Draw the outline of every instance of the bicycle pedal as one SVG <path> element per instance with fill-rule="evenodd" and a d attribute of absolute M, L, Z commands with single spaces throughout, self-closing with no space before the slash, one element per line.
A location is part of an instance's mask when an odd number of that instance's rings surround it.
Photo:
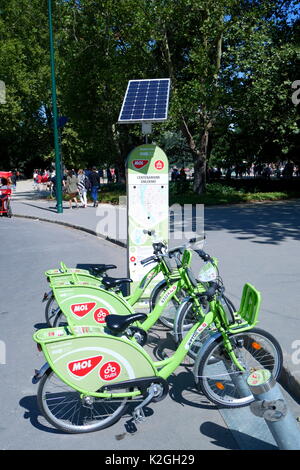
<path fill-rule="evenodd" d="M 133 413 L 132 412 L 133 418 L 136 423 L 140 423 L 146 420 L 146 418 L 144 412 L 142 408 L 141 408 L 134 410 Z"/>

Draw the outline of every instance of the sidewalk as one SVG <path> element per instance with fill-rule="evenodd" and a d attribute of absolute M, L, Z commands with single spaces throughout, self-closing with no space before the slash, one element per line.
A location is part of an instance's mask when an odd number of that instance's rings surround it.
<path fill-rule="evenodd" d="M 299 253 L 300 229 L 300 201 L 293 202 L 242 206 L 213 207 L 205 210 L 205 231 L 207 238 L 204 249 L 218 258 L 220 263 L 221 274 L 227 287 L 226 293 L 238 307 L 243 284 L 248 281 L 261 291 L 263 300 L 258 327 L 265 329 L 275 336 L 281 345 L 284 355 L 284 369 L 281 382 L 288 391 L 300 399 L 300 317 L 295 306 L 300 304 L 299 270 L 296 253 Z M 32 189 L 32 182 L 18 182 L 16 193 L 13 197 L 12 206 L 14 216 L 30 218 L 59 224 L 84 231 L 125 247 L 127 240 L 127 227 L 126 208 L 121 206 L 112 206 L 108 204 L 99 204 L 98 208 L 89 207 L 69 210 L 69 203 L 65 202 L 63 214 L 56 213 L 55 201 L 40 199 L 40 195 Z M 197 274 L 201 262 L 194 256 L 193 271 Z M 179 241 L 170 243 L 170 246 L 179 245 Z"/>
<path fill-rule="evenodd" d="M 33 189 L 32 180 L 18 181 L 17 190 L 13 195 L 12 204 L 13 216 L 30 218 L 59 224 L 84 231 L 102 238 L 106 239 L 119 245 L 125 247 L 127 237 L 126 232 L 127 228 L 126 213 L 126 208 L 107 204 L 101 204 L 96 208 L 92 207 L 92 203 L 86 208 L 80 207 L 76 208 L 70 209 L 68 202 L 63 201 L 63 213 L 58 214 L 55 206 L 57 201 L 45 199 L 48 193 L 44 191 L 38 191 Z"/>

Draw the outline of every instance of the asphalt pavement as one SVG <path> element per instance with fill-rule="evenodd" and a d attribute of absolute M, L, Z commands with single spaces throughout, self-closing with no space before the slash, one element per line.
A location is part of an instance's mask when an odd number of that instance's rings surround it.
<path fill-rule="evenodd" d="M 32 335 L 36 328 L 45 327 L 44 306 L 41 301 L 43 294 L 47 289 L 47 283 L 43 273 L 48 269 L 58 267 L 61 259 L 69 266 L 107 262 L 118 265 L 118 269 L 113 271 L 116 275 L 125 275 L 125 264 L 124 249 L 84 232 L 36 220 L 27 220 L 19 218 L 8 219 L 4 218 L 0 221 L 0 231 L 3 248 L 0 253 L 0 340 L 6 347 L 6 364 L 0 364 L 0 448 L 7 450 L 36 450 L 40 449 L 71 450 L 89 449 L 112 450 L 145 450 L 149 449 L 184 450 L 194 449 L 198 450 L 239 449 L 238 444 L 229 430 L 217 408 L 196 391 L 190 367 L 182 367 L 170 378 L 170 394 L 161 402 L 146 406 L 147 421 L 136 427 L 133 426 L 129 415 L 124 416 L 120 421 L 109 428 L 92 434 L 68 435 L 60 432 L 50 426 L 39 413 L 36 400 L 37 388 L 31 381 L 35 368 L 39 368 L 45 361 L 32 339 Z M 158 338 L 166 338 L 166 333 L 163 328 L 155 327 L 151 332 L 149 351 L 152 354 Z"/>
<path fill-rule="evenodd" d="M 275 336 L 279 341 L 284 353 L 284 368 L 281 382 L 300 400 L 300 316 L 299 312 L 300 298 L 300 272 L 299 268 L 300 238 L 300 200 L 292 200 L 284 202 L 261 203 L 198 208 L 194 213 L 190 205 L 185 207 L 185 222 L 189 233 L 192 228 L 200 234 L 203 224 L 206 236 L 204 248 L 207 252 L 219 259 L 220 272 L 229 296 L 238 307 L 242 290 L 245 281 L 252 284 L 262 293 L 262 305 L 258 326 L 267 330 Z M 13 204 L 14 215 L 57 223 L 82 230 L 125 247 L 127 226 L 126 205 L 116 206 L 101 203 L 97 208 L 89 207 L 69 210 L 68 203 L 64 203 L 64 210 L 62 214 L 57 214 L 55 202 L 39 198 L 39 192 L 33 190 L 32 181 L 19 182 Z M 170 247 L 181 244 L 179 229 L 182 219 L 178 215 L 173 227 L 177 237 L 170 233 Z M 201 267 L 200 259 L 195 259 L 193 265 L 195 272 Z"/>
<path fill-rule="evenodd" d="M 0 321 L 2 325 L 0 338 L 7 346 L 7 365 L 0 365 L 0 372 L 4 380 L 4 386 L 0 393 L 3 397 L 5 415 L 0 426 L 0 447 L 9 449 L 44 448 L 73 448 L 74 443 L 83 449 L 100 449 L 99 441 L 109 449 L 241 449 L 241 428 L 232 433 L 227 429 L 225 416 L 194 392 L 190 368 L 183 368 L 172 380 L 173 393 L 166 400 L 149 407 L 149 417 L 137 432 L 130 432 L 125 418 L 101 434 L 98 441 L 89 436 L 66 436 L 50 430 L 47 424 L 42 423 L 36 407 L 36 387 L 30 384 L 31 371 L 40 365 L 40 356 L 33 348 L 31 334 L 33 325 L 42 326 L 43 310 L 39 296 L 46 290 L 42 272 L 57 265 L 62 259 L 69 265 L 107 262 L 117 264 L 118 268 L 113 274 L 126 275 L 125 257 L 126 231 L 126 208 L 99 204 L 98 208 L 89 207 L 70 210 L 66 203 L 63 214 L 57 214 L 54 202 L 43 199 L 31 187 L 28 181 L 16 193 L 13 200 L 13 213 L 23 218 L 2 219 L 0 227 L 1 233 L 6 241 L 6 249 L 1 251 L 1 289 L 6 295 L 0 299 Z M 299 246 L 300 200 L 284 202 L 225 206 L 205 208 L 204 223 L 206 238 L 204 249 L 219 260 L 219 268 L 225 284 L 227 294 L 238 307 L 243 284 L 250 281 L 262 294 L 262 304 L 259 327 L 264 328 L 275 336 L 280 343 L 284 354 L 284 372 L 280 382 L 296 398 L 290 402 L 295 416 L 299 416 L 300 380 L 300 316 L 297 308 L 300 300 Z M 195 214 L 187 207 L 186 218 L 195 225 Z M 194 259 L 193 267 L 196 273 L 201 264 L 198 259 Z M 235 421 L 246 422 L 245 416 L 239 415 Z M 178 240 L 172 240 L 171 245 L 179 245 Z M 165 332 L 157 331 L 153 336 L 160 335 Z M 9 394 L 5 393 L 7 389 L 14 391 Z M 12 373 L 15 368 L 16 382 Z M 113 245 L 106 240 L 114 240 Z"/>

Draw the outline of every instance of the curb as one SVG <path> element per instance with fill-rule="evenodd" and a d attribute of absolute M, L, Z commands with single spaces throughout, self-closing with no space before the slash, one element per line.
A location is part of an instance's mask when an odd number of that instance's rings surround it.
<path fill-rule="evenodd" d="M 106 240 L 116 245 L 126 248 L 127 244 L 119 240 L 114 239 L 97 232 L 91 229 L 90 229 L 70 223 L 53 220 L 41 217 L 24 215 L 16 214 L 14 212 L 13 217 L 15 217 L 29 219 L 41 221 L 55 224 L 82 231 L 88 233 L 104 240 Z"/>
<path fill-rule="evenodd" d="M 87 228 L 73 224 L 59 221 L 46 219 L 46 218 L 30 216 L 27 215 L 13 214 L 13 218 L 14 217 L 29 219 L 41 221 L 55 224 L 82 231 L 90 234 L 119 246 L 126 248 L 127 244 L 123 242 L 109 237 Z M 281 371 L 280 376 L 277 380 L 288 393 L 297 400 L 300 400 L 300 378 L 298 381 L 297 379 L 288 368 L 288 366 L 284 363 Z"/>

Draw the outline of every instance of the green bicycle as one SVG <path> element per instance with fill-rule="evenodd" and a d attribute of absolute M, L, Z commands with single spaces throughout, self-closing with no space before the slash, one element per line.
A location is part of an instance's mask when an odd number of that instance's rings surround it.
<path fill-rule="evenodd" d="M 53 289 L 54 295 L 60 310 L 53 322 L 54 326 L 62 326 L 67 324 L 73 326 L 84 324 L 92 326 L 105 323 L 107 316 L 113 314 L 131 315 L 135 314 L 133 307 L 127 302 L 126 298 L 121 297 L 111 291 L 102 289 L 98 287 L 90 285 L 83 285 L 79 282 L 73 285 L 56 285 Z M 173 325 L 176 310 L 178 307 L 182 298 L 188 293 L 192 296 L 194 289 L 189 279 L 188 273 L 192 255 L 188 245 L 183 247 L 175 248 L 166 254 L 158 253 L 142 262 L 143 264 L 158 263 L 149 273 L 156 272 L 160 263 L 165 263 L 171 269 L 170 261 L 172 258 L 176 259 L 176 276 L 170 276 L 166 283 L 165 288 L 158 291 L 160 294 L 154 302 L 154 307 L 143 322 L 137 322 L 135 335 L 139 340 L 140 344 L 144 344 L 146 340 L 145 332 L 147 331 L 164 315 L 170 325 Z M 201 284 L 197 290 L 201 289 Z"/>
<path fill-rule="evenodd" d="M 107 271 L 111 269 L 116 269 L 115 265 L 100 264 L 89 269 L 69 268 L 61 261 L 59 269 L 51 269 L 46 271 L 45 274 L 47 280 L 51 286 L 56 285 L 66 285 L 77 282 L 79 278 L 81 282 L 97 286 L 101 285 L 102 279 L 107 276 Z M 45 293 L 41 302 L 46 302 L 45 311 L 45 316 L 46 322 L 49 327 L 53 326 L 53 322 L 59 310 L 57 303 L 56 303 L 52 288 L 49 292 Z"/>
<path fill-rule="evenodd" d="M 167 251 L 167 246 L 165 242 L 157 241 L 153 245 L 153 252 L 156 257 L 153 262 L 153 257 L 147 258 L 141 262 L 144 266 L 156 261 L 156 265 L 145 275 L 132 295 L 124 297 L 121 290 L 121 286 L 125 283 L 131 282 L 131 279 L 125 278 L 113 278 L 107 276 L 106 271 L 116 267 L 113 265 L 102 265 L 102 268 L 97 268 L 98 276 L 91 275 L 88 271 L 68 268 L 61 262 L 61 269 L 50 270 L 45 273 L 49 282 L 51 287 L 51 291 L 44 295 L 44 301 L 47 300 L 45 311 L 46 321 L 49 327 L 57 325 L 57 316 L 59 319 L 60 310 L 55 297 L 54 292 L 55 288 L 74 284 L 89 285 L 109 290 L 118 294 L 125 298 L 129 305 L 134 306 L 141 298 L 151 282 L 158 277 L 163 275 L 164 279 L 156 284 L 151 293 L 149 301 L 150 310 L 153 310 L 161 295 L 164 292 L 170 287 L 172 283 L 179 279 L 179 275 L 178 270 L 173 267 L 168 256 L 163 256 Z M 174 322 L 168 318 L 173 317 L 177 306 L 171 302 L 168 309 L 160 317 L 160 321 L 167 327 L 172 328 Z M 187 252 L 184 257 L 190 265 L 191 261 L 191 257 Z M 155 231 L 145 231 L 148 235 L 154 237 Z M 175 248 L 169 252 L 175 253 L 177 249 Z M 199 242 L 199 240 L 193 239 L 193 243 Z"/>
<path fill-rule="evenodd" d="M 127 316 L 109 315 L 105 326 L 70 326 L 39 330 L 32 336 L 48 362 L 35 375 L 33 379 L 35 383 L 39 381 L 37 397 L 41 412 L 51 425 L 60 430 L 71 433 L 89 432 L 103 429 L 113 424 L 124 414 L 127 404 L 139 400 L 133 411 L 133 417 L 138 421 L 144 418 L 143 407 L 151 402 L 162 400 L 168 393 L 168 379 L 183 361 L 200 333 L 204 332 L 213 325 L 216 329 L 216 334 L 211 335 L 198 351 L 193 370 L 195 381 L 200 391 L 216 404 L 226 407 L 238 407 L 247 405 L 254 399 L 245 381 L 245 377 L 254 370 L 264 368 L 269 369 L 275 378 L 280 374 L 282 363 L 282 353 L 279 344 L 269 333 L 253 328 L 256 324 L 261 300 L 260 295 L 252 285 L 246 284 L 243 290 L 240 308 L 235 314 L 235 323 L 230 325 L 221 303 L 216 296 L 215 308 L 196 320 L 195 324 L 188 330 L 172 356 L 161 361 L 153 361 L 144 349 L 132 340 L 131 326 L 134 321 L 145 321 L 146 315 L 142 313 Z M 202 294 L 210 297 L 217 288 L 216 284 L 210 286 L 210 291 Z"/>

